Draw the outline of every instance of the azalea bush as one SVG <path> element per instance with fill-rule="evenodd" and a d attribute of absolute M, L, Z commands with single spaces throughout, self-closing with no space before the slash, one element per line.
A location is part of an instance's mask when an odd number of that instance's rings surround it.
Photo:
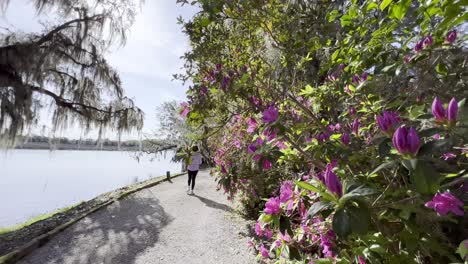
<path fill-rule="evenodd" d="M 248 215 L 258 220 L 254 227 L 256 238 L 249 243 L 258 253 L 259 259 L 290 263 L 438 263 L 461 262 L 466 259 L 468 247 L 468 221 L 465 213 L 468 185 L 468 108 L 464 105 L 468 92 L 467 81 L 466 2 L 449 0 L 415 1 L 404 0 L 360 1 L 201 0 L 189 2 L 199 5 L 201 11 L 190 21 L 183 22 L 185 32 L 189 36 L 192 50 L 185 55 L 185 73 L 175 77 L 193 83 L 188 92 L 188 102 L 180 109 L 190 125 L 204 128 L 218 171 L 217 181 L 230 199 L 239 198 Z"/>

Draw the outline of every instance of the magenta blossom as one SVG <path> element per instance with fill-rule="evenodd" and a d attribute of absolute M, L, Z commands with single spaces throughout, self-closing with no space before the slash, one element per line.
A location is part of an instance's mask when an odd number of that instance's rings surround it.
<path fill-rule="evenodd" d="M 329 258 L 334 256 L 336 254 L 333 252 L 333 248 L 334 244 L 333 241 L 335 238 L 335 234 L 334 232 L 330 230 L 325 234 L 321 234 L 320 237 L 320 247 L 322 248 L 322 252 L 324 255 L 324 257 Z"/>
<path fill-rule="evenodd" d="M 327 164 L 324 176 L 325 184 L 330 192 L 334 193 L 335 194 L 339 197 L 343 196 L 342 195 L 342 186 L 340 181 L 338 177 L 334 172 L 333 174 L 333 167 L 335 167 L 331 164 Z"/>
<path fill-rule="evenodd" d="M 356 110 L 353 106 L 350 106 L 348 110 L 349 114 L 349 115 L 354 116 L 355 115 L 357 111 Z"/>
<path fill-rule="evenodd" d="M 247 121 L 247 123 L 248 127 L 246 131 L 249 133 L 253 133 L 256 130 L 257 126 L 257 121 L 253 118 L 249 118 Z"/>
<path fill-rule="evenodd" d="M 455 30 L 448 32 L 446 39 L 446 40 L 448 43 L 452 43 L 456 40 L 457 36 L 457 31 Z"/>
<path fill-rule="evenodd" d="M 405 127 L 399 127 L 395 132 L 393 136 L 393 144 L 396 150 L 397 149 L 401 154 L 405 155 L 410 154 L 408 155 L 414 156 L 416 155 L 419 149 L 420 145 L 420 140 L 418 135 L 415 129 L 411 127 L 409 130 Z"/>
<path fill-rule="evenodd" d="M 365 259 L 361 256 L 358 256 L 358 258 L 359 264 L 366 264 L 366 263 Z"/>
<path fill-rule="evenodd" d="M 343 71 L 345 67 L 345 66 L 342 62 L 339 66 L 340 71 Z"/>
<path fill-rule="evenodd" d="M 354 119 L 354 120 L 352 124 L 352 129 L 353 133 L 357 136 L 359 136 L 359 127 L 360 123 L 358 118 Z"/>
<path fill-rule="evenodd" d="M 449 103 L 447 110 L 447 115 L 448 121 L 452 124 L 456 123 L 458 111 L 458 103 L 456 99 L 454 98 L 452 98 Z"/>
<path fill-rule="evenodd" d="M 262 226 L 261 226 L 260 222 L 256 222 L 255 227 L 255 232 L 257 236 L 262 236 L 263 234 Z"/>
<path fill-rule="evenodd" d="M 437 192 L 431 201 L 425 203 L 425 207 L 431 208 L 435 210 L 439 216 L 444 216 L 448 214 L 448 212 L 452 212 L 454 214 L 459 216 L 463 216 L 464 214 L 463 207 L 463 203 L 454 196 L 449 192 L 446 192 L 441 194 Z"/>
<path fill-rule="evenodd" d="M 424 40 L 421 40 L 417 42 L 414 48 L 414 51 L 417 52 L 421 51 L 423 47 L 423 44 Z"/>
<path fill-rule="evenodd" d="M 273 234 L 274 233 L 270 230 L 271 229 L 265 228 L 264 233 L 265 238 L 270 239 L 272 238 Z"/>
<path fill-rule="evenodd" d="M 273 106 L 269 106 L 263 113 L 263 119 L 264 123 L 271 123 L 275 122 L 278 118 L 279 114 L 278 109 L 277 109 Z"/>
<path fill-rule="evenodd" d="M 449 160 L 447 159 L 455 158 L 456 156 L 456 154 L 449 152 L 445 153 L 444 153 L 442 157 L 443 157 L 444 160 Z"/>
<path fill-rule="evenodd" d="M 190 109 L 189 104 L 187 102 L 183 102 L 179 105 L 181 106 L 181 110 L 179 112 L 180 115 L 184 117 L 187 117 L 188 113 L 189 115 Z"/>
<path fill-rule="evenodd" d="M 287 202 L 288 200 L 292 198 L 293 194 L 293 185 L 291 181 L 284 181 L 280 188 L 280 201 L 283 203 Z"/>
<path fill-rule="evenodd" d="M 270 141 L 276 138 L 277 137 L 277 133 L 275 129 L 272 129 L 268 127 L 268 128 L 264 130 L 262 134 L 266 137 L 267 141 Z"/>
<path fill-rule="evenodd" d="M 264 212 L 267 214 L 271 215 L 275 215 L 279 214 L 281 210 L 280 207 L 280 199 L 277 197 L 272 197 L 266 202 Z"/>
<path fill-rule="evenodd" d="M 349 145 L 350 143 L 350 137 L 349 133 L 346 133 L 345 131 L 341 137 L 341 142 L 345 145 Z"/>
<path fill-rule="evenodd" d="M 255 245 L 253 241 L 251 240 L 250 239 L 247 243 L 248 248 L 253 248 Z"/>
<path fill-rule="evenodd" d="M 262 256 L 262 257 L 267 258 L 269 258 L 269 253 L 267 249 L 265 248 L 263 244 L 260 246 L 260 252 Z"/>
<path fill-rule="evenodd" d="M 263 162 L 263 169 L 265 170 L 269 170 L 270 168 L 271 170 L 272 164 L 268 159 L 264 159 Z"/>
<path fill-rule="evenodd" d="M 256 146 L 254 144 L 250 144 L 248 147 L 248 150 L 247 150 L 249 154 L 251 154 L 255 152 L 256 150 Z"/>
<path fill-rule="evenodd" d="M 396 112 L 389 111 L 385 111 L 380 115 L 376 115 L 376 120 L 379 127 L 384 133 L 389 133 L 389 134 L 393 133 L 394 128 L 397 124 L 401 122 L 401 120 L 399 116 Z"/>
<path fill-rule="evenodd" d="M 428 47 L 432 45 L 433 44 L 433 40 L 432 35 L 428 34 L 430 35 L 427 35 L 423 42 L 424 47 Z"/>
<path fill-rule="evenodd" d="M 407 64 L 411 62 L 411 56 L 412 58 L 411 54 L 407 54 L 404 58 L 404 62 Z"/>
<path fill-rule="evenodd" d="M 263 144 L 263 139 L 261 137 L 257 137 L 256 142 L 257 146 L 259 146 Z"/>
<path fill-rule="evenodd" d="M 435 118 L 437 122 L 444 122 L 446 118 L 446 112 L 441 102 L 438 98 L 439 97 L 435 97 L 431 107 L 432 113 Z"/>

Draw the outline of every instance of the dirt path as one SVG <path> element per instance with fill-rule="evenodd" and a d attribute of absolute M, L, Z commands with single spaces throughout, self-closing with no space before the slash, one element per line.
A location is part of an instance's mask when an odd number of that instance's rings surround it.
<path fill-rule="evenodd" d="M 216 192 L 213 178 L 206 172 L 200 172 L 197 178 L 197 183 L 194 196 L 187 196 L 186 191 L 186 175 L 173 179 L 173 183 L 166 182 L 153 187 L 136 193 L 114 204 L 87 217 L 55 237 L 49 242 L 19 262 L 23 264 L 40 264 L 44 263 L 65 264 L 96 264 L 107 263 L 111 264 L 188 263 L 255 263 L 255 259 L 252 253 L 247 248 L 246 224 L 234 214 L 229 204 L 222 193 Z"/>

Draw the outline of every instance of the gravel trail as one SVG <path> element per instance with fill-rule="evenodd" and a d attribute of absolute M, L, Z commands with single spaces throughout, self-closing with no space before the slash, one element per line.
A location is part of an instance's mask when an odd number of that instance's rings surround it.
<path fill-rule="evenodd" d="M 133 194 L 83 219 L 53 238 L 46 244 L 21 260 L 20 264 L 108 264 L 188 263 L 192 264 L 221 263 L 256 263 L 254 255 L 247 247 L 248 242 L 246 223 L 232 212 L 232 208 L 222 193 L 216 191 L 215 182 L 208 172 L 200 171 L 197 177 L 197 183 L 194 197 L 186 194 L 187 175 L 174 178 L 172 183 L 166 182 Z"/>

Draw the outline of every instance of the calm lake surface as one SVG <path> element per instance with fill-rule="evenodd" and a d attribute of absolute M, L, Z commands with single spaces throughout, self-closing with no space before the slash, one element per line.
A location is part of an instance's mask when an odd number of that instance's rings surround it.
<path fill-rule="evenodd" d="M 165 175 L 166 171 L 171 171 L 171 174 L 179 173 L 182 169 L 180 164 L 170 162 L 173 153 L 168 152 L 166 156 L 162 155 L 152 161 L 150 156 L 143 157 L 139 162 L 132 156 L 133 152 L 101 151 L 65 151 L 59 150 L 55 151 L 43 150 L 11 150 L 7 152 L 0 152 L 0 228 L 23 222 L 30 218 L 87 200 L 114 189 L 154 177 Z"/>

